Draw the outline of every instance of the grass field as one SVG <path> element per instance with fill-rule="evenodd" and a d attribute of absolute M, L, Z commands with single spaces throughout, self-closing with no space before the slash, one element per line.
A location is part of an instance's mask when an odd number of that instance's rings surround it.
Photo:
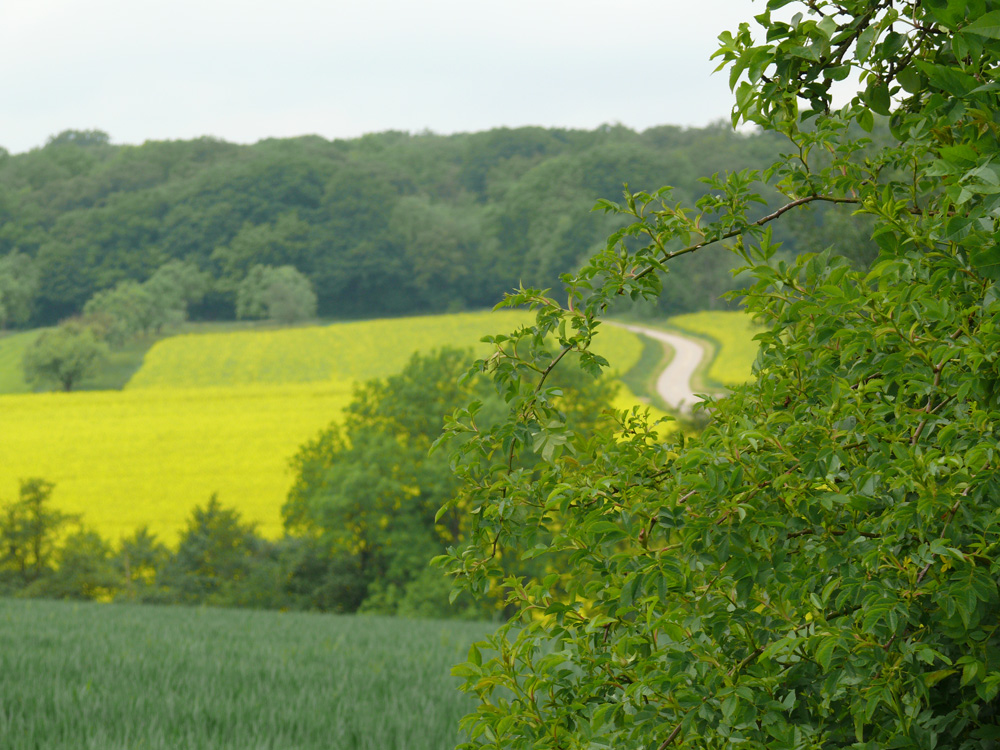
<path fill-rule="evenodd" d="M 478 313 L 266 331 L 246 331 L 181 336 L 161 341 L 150 350 L 148 360 L 127 390 L 9 395 L 0 396 L 0 502 L 15 498 L 21 478 L 40 476 L 56 484 L 52 503 L 61 510 L 82 514 L 85 522 L 112 541 L 144 525 L 172 544 L 195 504 L 204 504 L 216 491 L 222 505 L 236 507 L 268 537 L 281 535 L 280 511 L 292 479 L 286 464 L 297 448 L 334 420 L 350 400 L 355 379 L 389 375 L 401 369 L 414 351 L 447 345 L 472 346 L 482 335 L 508 331 L 530 319 L 525 313 Z M 639 358 L 643 346 L 635 335 L 609 327 L 602 330 L 599 351 L 625 371 Z M 625 408 L 638 400 L 624 389 L 613 406 Z"/>
<path fill-rule="evenodd" d="M 707 311 L 676 316 L 666 320 L 669 326 L 708 340 L 714 345 L 714 357 L 707 369 L 707 385 L 732 386 L 747 382 L 752 376 L 752 367 L 757 355 L 758 343 L 752 339 L 761 329 L 751 319 L 749 315 L 738 311 Z"/>
<path fill-rule="evenodd" d="M 230 750 L 335 748 L 339 750 L 444 750 L 458 743 L 458 719 L 472 708 L 468 697 L 458 692 L 449 667 L 463 659 L 471 642 L 483 638 L 492 628 L 488 624 L 286 613 L 0 599 L 0 745 L 7 750 L 43 748 L 50 750 L 161 748 Z"/>
<path fill-rule="evenodd" d="M 39 334 L 40 330 L 34 330 L 3 335 L 0 339 L 0 393 L 23 393 L 30 392 L 31 388 L 24 380 L 21 362 L 26 348 L 32 343 Z"/>

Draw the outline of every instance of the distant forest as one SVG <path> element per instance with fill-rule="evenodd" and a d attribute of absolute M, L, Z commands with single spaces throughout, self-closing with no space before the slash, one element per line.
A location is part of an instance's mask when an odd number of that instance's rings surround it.
<path fill-rule="evenodd" d="M 317 136 L 266 140 L 246 147 L 208 138 L 116 147 L 102 131 L 65 131 L 29 153 L 12 155 L 0 148 L 0 259 L 29 264 L 33 292 L 21 315 L 8 315 L 3 324 L 18 327 L 47 325 L 80 313 L 90 297 L 126 281 L 144 282 L 168 261 L 184 261 L 209 275 L 209 290 L 189 312 L 193 319 L 232 319 L 236 313 L 236 289 L 255 265 L 294 266 L 313 283 L 320 317 L 371 317 L 491 306 L 517 284 L 548 288 L 595 250 L 616 227 L 614 218 L 591 210 L 598 198 L 619 199 L 625 180 L 633 190 L 675 186 L 670 202 L 692 203 L 710 189 L 695 176 L 767 164 L 786 147 L 774 134 L 736 134 L 725 124 L 696 130 L 665 126 L 637 132 L 621 126 L 605 126 L 592 131 L 522 128 L 450 136 L 388 132 L 332 142 Z M 670 314 L 722 306 L 718 295 L 736 285 L 730 272 L 732 256 L 691 254 L 674 266 L 656 311 Z M 821 233 L 841 237 L 845 252 L 863 263 L 866 252 L 858 231 L 844 216 L 828 210 L 807 215 L 781 237 L 789 251 L 809 250 Z M 831 233 L 830 221 L 843 226 Z"/>

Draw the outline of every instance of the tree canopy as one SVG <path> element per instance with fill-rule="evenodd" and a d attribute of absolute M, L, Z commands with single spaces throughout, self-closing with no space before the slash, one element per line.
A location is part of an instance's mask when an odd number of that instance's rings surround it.
<path fill-rule="evenodd" d="M 315 317 L 317 304 L 316 295 L 309 280 L 293 266 L 274 267 L 261 265 L 254 265 L 237 287 L 236 308 L 237 318 L 266 318 L 284 324 L 299 322 Z"/>
<path fill-rule="evenodd" d="M 437 568 L 428 568 L 429 559 L 466 538 L 470 528 L 466 506 L 459 504 L 437 512 L 459 490 L 447 450 L 428 451 L 441 434 L 444 415 L 471 399 L 476 399 L 477 424 L 487 427 L 499 419 L 502 400 L 488 389 L 484 378 L 459 379 L 472 360 L 470 352 L 450 348 L 414 355 L 400 374 L 359 385 L 343 417 L 301 448 L 292 461 L 294 480 L 282 513 L 288 534 L 315 542 L 308 561 L 313 576 L 327 581 L 312 588 L 325 592 L 327 608 L 425 616 L 486 616 L 496 614 L 504 603 L 496 597 L 474 606 L 467 600 L 450 607 L 448 582 Z M 554 400 L 573 425 L 593 425 L 601 419 L 601 411 L 610 400 L 614 387 L 610 380 L 560 373 L 560 394 Z M 535 451 L 520 457 L 525 472 L 539 456 Z M 550 450 L 540 443 L 536 448 L 543 454 Z"/>
<path fill-rule="evenodd" d="M 996 240 L 1000 191 L 1000 7 L 984 0 L 768 1 L 753 21 L 721 35 L 718 56 L 736 95 L 732 122 L 752 124 L 785 138 L 784 157 L 757 169 L 737 168 L 708 178 L 709 191 L 691 206 L 669 187 L 599 202 L 598 208 L 627 221 L 578 273 L 566 277 L 567 305 L 536 289 L 519 289 L 506 302 L 536 308 L 537 323 L 498 340 L 496 353 L 480 362 L 508 403 L 509 417 L 484 431 L 474 422 L 474 409 L 455 412 L 449 434 L 467 439 L 454 460 L 475 525 L 468 544 L 455 546 L 444 559 L 462 589 L 481 594 L 502 586 L 518 616 L 455 669 L 480 705 L 465 721 L 470 747 L 509 748 L 833 748 L 986 748 L 996 744 L 1000 681 L 1000 524 L 997 426 L 1000 422 L 1000 253 Z M 753 382 L 710 404 L 712 421 L 699 437 L 664 441 L 640 411 L 618 414 L 616 429 L 574 430 L 552 404 L 550 376 L 574 357 L 589 370 L 605 364 L 588 353 L 605 314 L 620 296 L 655 300 L 679 259 L 724 251 L 727 244 L 749 276 L 745 307 L 766 326 Z M 870 268 L 857 268 L 828 251 L 787 256 L 778 248 L 778 227 L 817 203 L 849 207 L 854 236 L 866 231 L 876 251 Z M 518 467 L 518 455 L 553 440 L 561 447 L 527 473 Z M 548 562 L 539 576 L 509 575 L 512 555 Z M 834 84 L 857 80 L 857 91 L 844 106 L 835 106 Z"/>
<path fill-rule="evenodd" d="M 94 372 L 107 357 L 108 351 L 107 346 L 90 325 L 78 319 L 71 319 L 54 328 L 42 331 L 24 353 L 22 363 L 25 379 L 35 385 L 55 383 L 68 392 L 83 379 Z"/>
<path fill-rule="evenodd" d="M 38 290 L 38 274 L 31 259 L 23 253 L 13 251 L 0 258 L 0 330 L 4 329 L 10 324 L 25 324 L 30 320 L 33 300 Z"/>

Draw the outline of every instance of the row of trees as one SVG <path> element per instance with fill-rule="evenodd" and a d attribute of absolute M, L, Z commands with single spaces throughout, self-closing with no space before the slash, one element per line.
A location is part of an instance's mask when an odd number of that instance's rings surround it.
<path fill-rule="evenodd" d="M 187 320 L 190 307 L 201 301 L 208 289 L 210 279 L 192 264 L 179 261 L 171 261 L 160 267 L 144 282 L 122 281 L 112 288 L 98 292 L 87 301 L 83 308 L 83 317 L 90 325 L 101 332 L 103 338 L 112 346 L 120 347 L 136 337 L 154 332 L 158 333 L 165 327 L 179 324 Z"/>
<path fill-rule="evenodd" d="M 720 126 L 695 130 L 664 127 L 637 133 L 621 126 L 579 131 L 527 128 L 448 136 L 385 133 L 331 143 L 317 137 L 266 141 L 248 147 L 207 139 L 116 147 L 103 133 L 68 131 L 52 138 L 44 148 L 13 156 L 0 151 L 0 257 L 14 258 L 0 263 L 0 325 L 48 325 L 82 312 L 87 301 L 128 281 L 141 285 L 167 262 L 183 263 L 211 277 L 205 296 L 188 307 L 195 318 L 233 318 L 241 308 L 237 289 L 255 266 L 294 267 L 312 283 L 322 317 L 381 315 L 490 306 L 524 277 L 552 286 L 561 273 L 572 271 L 621 221 L 615 216 L 587 213 L 598 198 L 616 199 L 624 182 L 650 187 L 669 177 L 678 187 L 678 198 L 694 200 L 709 189 L 697 181 L 698 169 L 755 163 L 776 153 L 778 140 L 769 135 L 737 135 Z M 673 312 L 719 305 L 718 294 L 732 287 L 730 261 L 693 256 L 659 303 L 664 311 Z M 812 236 L 815 229 L 805 222 L 786 237 Z M 30 258 L 34 282 L 28 283 L 18 266 Z M 5 291 L 17 287 L 17 300 Z"/>
<path fill-rule="evenodd" d="M 3 506 L 0 522 L 0 593 L 11 595 L 166 603 L 196 603 L 274 607 L 308 607 L 312 603 L 297 595 L 297 562 L 304 550 L 287 540 L 272 542 L 259 538 L 251 525 L 244 523 L 236 511 L 221 506 L 214 495 L 205 506 L 195 507 L 175 549 L 171 550 L 143 527 L 114 545 L 81 523 L 81 519 L 52 508 L 53 485 L 40 478 L 22 480 L 18 499 Z"/>

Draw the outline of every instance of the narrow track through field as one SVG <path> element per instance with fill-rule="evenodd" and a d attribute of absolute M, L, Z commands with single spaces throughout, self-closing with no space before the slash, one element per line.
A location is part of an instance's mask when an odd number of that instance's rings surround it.
<path fill-rule="evenodd" d="M 613 323 L 630 331 L 668 344 L 674 351 L 674 356 L 670 362 L 657 379 L 657 391 L 670 408 L 682 414 L 690 414 L 694 405 L 704 399 L 692 391 L 692 378 L 706 355 L 705 347 L 695 339 L 674 333 L 631 324 Z"/>

